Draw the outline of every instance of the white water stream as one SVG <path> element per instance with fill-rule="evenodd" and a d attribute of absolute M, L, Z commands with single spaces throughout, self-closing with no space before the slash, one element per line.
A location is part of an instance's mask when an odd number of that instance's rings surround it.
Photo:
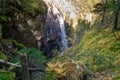
<path fill-rule="evenodd" d="M 60 27 L 61 31 L 61 47 L 62 45 L 61 49 L 62 51 L 68 48 L 68 45 L 66 37 L 66 33 L 64 20 L 61 13 L 60 12 L 53 4 L 52 7 L 52 11 L 53 15 L 56 15 L 59 22 Z"/>
<path fill-rule="evenodd" d="M 62 50 L 64 50 L 68 48 L 68 45 L 66 37 L 66 33 L 64 21 L 61 15 L 62 14 L 58 14 L 57 16 L 59 21 L 61 32 L 61 40 L 62 46 Z"/>

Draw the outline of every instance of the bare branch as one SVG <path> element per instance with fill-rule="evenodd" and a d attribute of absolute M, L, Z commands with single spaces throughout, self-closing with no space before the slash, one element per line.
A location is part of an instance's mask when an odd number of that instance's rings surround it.
<path fill-rule="evenodd" d="M 4 60 L 0 59 L 0 64 L 8 66 L 13 66 L 18 68 L 22 68 L 22 66 L 20 65 L 9 62 L 8 62 Z M 34 71 L 45 72 L 45 70 L 38 68 L 27 68 L 31 71 Z"/>

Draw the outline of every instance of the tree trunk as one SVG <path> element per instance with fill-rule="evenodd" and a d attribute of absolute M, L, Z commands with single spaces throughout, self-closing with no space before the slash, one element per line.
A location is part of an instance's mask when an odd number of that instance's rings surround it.
<path fill-rule="evenodd" d="M 5 10 L 6 0 L 1 0 L 1 9 L 2 15 L 6 16 L 5 15 Z"/>
<path fill-rule="evenodd" d="M 120 5 L 119 0 L 117 2 L 118 9 L 115 11 L 115 16 L 114 23 L 113 30 L 117 30 L 118 23 L 119 17 L 119 13 L 120 7 L 119 3 Z"/>
<path fill-rule="evenodd" d="M 30 80 L 30 77 L 28 67 L 27 57 L 26 54 L 24 54 L 20 55 L 20 56 L 22 68 L 22 80 Z"/>
<path fill-rule="evenodd" d="M 103 24 L 106 12 L 106 10 L 107 0 L 106 1 L 102 0 L 102 1 L 104 4 L 103 10 L 103 14 L 101 22 L 101 24 Z"/>

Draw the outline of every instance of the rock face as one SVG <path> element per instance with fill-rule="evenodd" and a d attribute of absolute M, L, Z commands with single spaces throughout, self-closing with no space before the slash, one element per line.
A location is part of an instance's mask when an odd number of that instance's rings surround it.
<path fill-rule="evenodd" d="M 43 32 L 43 31 L 45 24 L 45 19 L 47 12 L 47 8 L 43 0 L 33 0 L 35 1 L 28 0 L 27 3 L 22 5 L 24 2 L 20 1 L 20 4 L 19 1 L 6 1 L 6 4 L 9 3 L 8 5 L 13 6 L 11 7 L 15 7 L 15 9 L 12 8 L 10 11 L 7 5 L 6 8 L 5 15 L 9 17 L 9 20 L 2 22 L 2 24 L 4 27 L 2 29 L 2 38 L 7 39 L 13 39 L 17 41 L 18 42 L 22 43 L 28 47 L 34 47 L 38 48 L 37 42 L 40 38 Z M 1 34 L 0 32 L 0 36 L 1 38 Z M 27 5 L 26 4 L 30 4 L 28 5 Z M 0 27 L 1 29 L 1 24 Z M 25 5 L 26 5 L 25 7 L 24 5 Z M 16 5 L 18 6 L 15 6 Z"/>
<path fill-rule="evenodd" d="M 61 49 L 61 51 L 65 50 L 68 46 L 66 38 L 65 28 L 64 21 L 60 12 L 53 4 L 49 4 L 48 6 L 48 10 L 46 22 L 43 36 L 40 41 L 41 43 L 41 47 L 43 51 L 44 51 L 47 56 L 47 57 L 51 57 L 53 53 L 54 50 L 60 51 Z"/>
<path fill-rule="evenodd" d="M 38 14 L 35 16 L 25 15 L 21 13 L 14 13 L 14 18 L 13 16 L 14 23 L 8 24 L 9 25 L 6 30 L 6 26 L 5 28 L 3 28 L 2 32 L 3 30 L 3 34 L 1 35 L 4 35 L 3 38 L 8 38 L 12 37 L 10 38 L 17 40 L 19 42 L 24 44 L 29 47 L 36 47 L 36 48 L 38 47 L 37 42 L 40 38 L 43 32 L 43 31 L 45 24 L 45 20 L 44 16 L 47 14 L 40 15 Z"/>

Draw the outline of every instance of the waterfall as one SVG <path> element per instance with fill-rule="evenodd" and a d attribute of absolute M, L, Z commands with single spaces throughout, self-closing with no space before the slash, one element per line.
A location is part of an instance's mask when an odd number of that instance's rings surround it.
<path fill-rule="evenodd" d="M 64 20 L 60 11 L 56 6 L 52 4 L 48 4 L 47 7 L 48 5 L 48 11 L 47 15 L 46 22 L 42 38 L 40 40 L 41 44 L 40 44 L 42 49 L 44 52 L 46 56 L 51 57 L 53 54 L 54 50 L 63 51 L 68 48 L 68 45 L 66 37 L 66 33 Z"/>
<path fill-rule="evenodd" d="M 66 33 L 64 21 L 61 14 L 57 14 L 57 17 L 59 21 L 61 32 L 61 40 L 62 48 L 61 46 L 62 50 L 64 50 L 68 48 L 68 45 L 66 37 Z"/>
<path fill-rule="evenodd" d="M 52 4 L 52 11 L 53 15 L 56 15 L 59 23 L 59 25 L 61 32 L 60 37 L 61 35 L 61 50 L 63 51 L 68 48 L 68 45 L 66 37 L 66 32 L 65 27 L 64 20 L 62 16 L 62 12 L 61 14 L 60 12 L 56 6 Z"/>

